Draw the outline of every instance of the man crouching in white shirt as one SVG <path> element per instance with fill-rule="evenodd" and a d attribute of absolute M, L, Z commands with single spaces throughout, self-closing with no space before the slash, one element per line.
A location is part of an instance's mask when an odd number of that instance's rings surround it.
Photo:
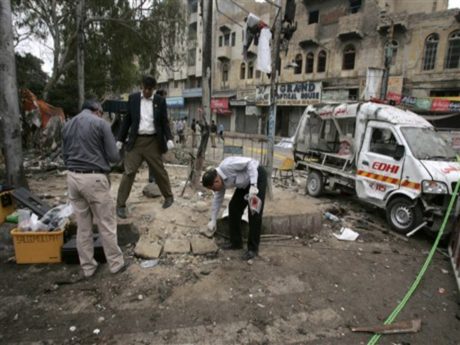
<path fill-rule="evenodd" d="M 203 186 L 214 191 L 214 196 L 211 214 L 211 219 L 207 227 L 211 231 L 215 230 L 218 213 L 222 205 L 226 189 L 231 188 L 236 188 L 229 205 L 229 213 L 230 243 L 225 244 L 222 248 L 233 250 L 243 248 L 241 226 L 241 219 L 249 200 L 256 196 L 261 200 L 260 212 L 248 212 L 249 216 L 249 230 L 247 246 L 247 250 L 242 257 L 243 260 L 249 260 L 258 255 L 265 196 L 267 181 L 267 175 L 265 169 L 261 166 L 257 160 L 245 157 L 228 157 L 222 161 L 217 168 L 207 170 L 202 177 L 202 182 Z"/>

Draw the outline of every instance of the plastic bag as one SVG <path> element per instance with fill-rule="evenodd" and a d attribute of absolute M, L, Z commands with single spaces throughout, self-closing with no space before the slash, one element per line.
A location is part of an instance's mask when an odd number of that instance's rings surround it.
<path fill-rule="evenodd" d="M 33 213 L 30 217 L 26 218 L 19 222 L 18 227 L 20 231 L 48 231 L 48 226 L 44 224 L 39 220 L 37 215 Z"/>
<path fill-rule="evenodd" d="M 70 216 L 73 214 L 73 207 L 69 204 L 63 204 L 49 210 L 39 221 L 46 226 L 48 231 L 52 231 L 62 229 Z"/>

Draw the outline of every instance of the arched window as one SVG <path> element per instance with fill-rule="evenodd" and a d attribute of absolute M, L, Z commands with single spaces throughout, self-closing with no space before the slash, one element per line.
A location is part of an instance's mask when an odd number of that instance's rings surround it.
<path fill-rule="evenodd" d="M 460 66 L 460 31 L 455 31 L 449 36 L 448 43 L 448 48 L 445 63 L 445 68 L 448 69 L 459 68 Z"/>
<path fill-rule="evenodd" d="M 355 47 L 352 45 L 347 45 L 344 50 L 343 55 L 343 60 L 342 69 L 345 70 L 353 70 L 355 65 L 355 60 L 356 54 Z"/>
<path fill-rule="evenodd" d="M 306 56 L 306 60 L 305 73 L 313 73 L 314 65 L 314 54 L 313 52 L 309 52 Z"/>
<path fill-rule="evenodd" d="M 253 77 L 254 71 L 254 60 L 253 62 L 252 60 L 248 62 L 248 74 L 247 78 L 250 79 L 254 78 Z"/>
<path fill-rule="evenodd" d="M 385 45 L 385 59 L 388 59 L 388 65 L 394 65 L 396 61 L 396 59 L 399 43 L 398 45 L 398 41 L 394 40 L 392 42 L 388 41 Z"/>
<path fill-rule="evenodd" d="M 294 61 L 296 65 L 294 69 L 294 74 L 301 74 L 302 70 L 302 62 L 303 58 L 301 54 L 297 54 L 294 60 Z"/>
<path fill-rule="evenodd" d="M 245 79 L 246 70 L 246 66 L 244 62 L 242 64 L 241 62 L 240 69 L 240 79 Z"/>
<path fill-rule="evenodd" d="M 323 50 L 321 50 L 318 54 L 317 71 L 318 72 L 325 72 L 326 68 L 327 55 L 325 51 Z"/>
<path fill-rule="evenodd" d="M 422 63 L 423 70 L 430 70 L 434 69 L 436 60 L 437 48 L 439 40 L 439 35 L 435 33 L 430 35 L 429 35 L 425 41 L 425 45 L 423 59 L 423 65 Z"/>

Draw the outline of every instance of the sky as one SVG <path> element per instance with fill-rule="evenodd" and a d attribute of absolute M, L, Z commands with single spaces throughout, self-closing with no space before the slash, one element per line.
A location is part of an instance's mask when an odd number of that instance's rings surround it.
<path fill-rule="evenodd" d="M 42 65 L 43 69 L 47 74 L 51 74 L 52 64 L 52 60 L 53 56 L 49 48 L 45 46 L 34 41 L 30 40 L 31 41 L 21 42 L 16 49 L 19 52 L 25 53 L 29 52 L 43 60 L 44 64 Z M 460 8 L 460 0 L 449 0 L 449 8 Z M 52 41 L 50 38 L 47 43 L 48 46 L 52 46 Z M 424 1 L 422 0 L 417 0 L 413 2 L 420 1 Z M 261 2 L 264 0 L 255 0 Z"/>

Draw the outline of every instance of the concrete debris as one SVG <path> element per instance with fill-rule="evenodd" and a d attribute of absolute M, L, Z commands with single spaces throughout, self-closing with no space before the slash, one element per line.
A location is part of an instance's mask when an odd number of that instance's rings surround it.
<path fill-rule="evenodd" d="M 188 240 L 184 239 L 167 239 L 165 242 L 164 249 L 165 253 L 170 254 L 185 254 L 190 252 L 190 243 Z"/>
<path fill-rule="evenodd" d="M 156 198 L 161 196 L 161 193 L 157 184 L 155 183 L 148 183 L 144 188 L 142 192 L 144 196 L 151 198 Z"/>
<path fill-rule="evenodd" d="M 196 255 L 200 255 L 213 254 L 217 253 L 218 249 L 218 247 L 214 241 L 215 240 L 207 239 L 202 238 L 204 237 L 194 236 L 190 241 L 192 249 L 192 253 Z"/>
<path fill-rule="evenodd" d="M 160 257 L 163 246 L 157 242 L 151 243 L 144 240 L 140 240 L 136 245 L 134 252 L 136 256 L 147 259 L 155 259 Z"/>

